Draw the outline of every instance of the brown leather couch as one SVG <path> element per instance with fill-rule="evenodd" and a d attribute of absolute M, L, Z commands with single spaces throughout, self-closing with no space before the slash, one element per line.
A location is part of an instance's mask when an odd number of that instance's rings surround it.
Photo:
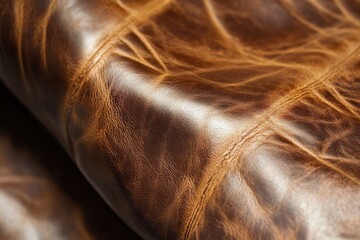
<path fill-rule="evenodd" d="M 143 239 L 360 239 L 360 0 L 0 0 L 0 77 L 6 86 L 58 141 L 86 178 L 121 219 Z M 19 211 L 12 220 L 5 213 L 0 213 L 6 234 L 11 234 L 21 220 L 31 228 L 22 233 L 30 239 L 34 231 L 50 236 L 79 239 L 92 236 L 77 209 L 82 207 L 82 202 L 63 200 L 61 190 L 53 186 L 52 180 L 31 171 L 23 174 L 22 167 L 32 165 L 29 161 L 4 160 L 4 179 L 19 178 L 40 178 L 47 183 L 34 195 L 31 184 L 20 185 L 5 191 L 3 201 Z M 4 149 L 18 155 L 18 145 L 3 139 Z M 36 165 L 52 168 L 52 163 L 39 160 Z M 52 227 L 43 224 L 50 216 L 55 216 Z M 28 206 L 25 200 L 40 207 L 25 211 Z M 9 201 L 10 192 L 23 192 Z M 114 234 L 101 239 L 122 239 Z M 110 225 L 122 226 L 117 220 L 112 219 Z M 9 110 L 0 111 L 5 119 Z M 103 216 L 94 221 L 103 222 Z"/>

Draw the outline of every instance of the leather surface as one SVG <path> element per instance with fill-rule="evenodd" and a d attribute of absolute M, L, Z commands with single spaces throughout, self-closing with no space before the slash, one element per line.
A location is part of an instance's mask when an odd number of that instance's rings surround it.
<path fill-rule="evenodd" d="M 29 240 L 52 239 L 58 240 L 100 239 L 139 239 L 111 210 L 91 187 L 58 144 L 40 124 L 33 119 L 30 115 L 10 93 L 0 84 L 0 107 L 3 113 L 0 118 L 0 240 Z"/>
<path fill-rule="evenodd" d="M 58 139 L 90 181 L 123 220 L 144 238 L 217 239 L 298 239 L 360 238 L 360 203 L 356 201 L 360 193 L 359 139 L 360 135 L 360 82 L 359 78 L 360 68 L 360 3 L 356 0 L 259 0 L 255 1 L 165 0 L 140 1 L 124 0 L 60 0 L 56 1 L 12 0 L 0 2 L 1 51 L 0 60 L 0 77 Z"/>

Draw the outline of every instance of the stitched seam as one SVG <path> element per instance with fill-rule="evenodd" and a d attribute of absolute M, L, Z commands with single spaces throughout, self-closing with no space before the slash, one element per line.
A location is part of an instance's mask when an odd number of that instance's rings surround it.
<path fill-rule="evenodd" d="M 199 198 L 191 212 L 182 235 L 181 239 L 190 239 L 200 218 L 201 214 L 210 198 L 213 194 L 213 192 L 218 183 L 224 178 L 226 174 L 232 167 L 236 165 L 243 155 L 243 153 L 238 150 L 252 142 L 250 141 L 269 126 L 269 119 L 280 114 L 287 108 L 311 92 L 315 90 L 328 80 L 328 78 L 334 76 L 333 70 L 346 63 L 360 51 L 360 45 L 358 45 L 353 48 L 349 49 L 348 53 L 338 61 L 331 65 L 326 72 L 318 78 L 314 79 L 310 79 L 307 83 L 291 91 L 284 97 L 279 100 L 267 111 L 260 116 L 254 125 L 250 126 L 238 137 L 240 140 L 233 143 L 223 155 L 222 160 L 217 164 L 206 182 L 205 187 L 201 192 Z"/>
<path fill-rule="evenodd" d="M 112 48 L 117 42 L 118 38 L 130 31 L 132 26 L 137 24 L 141 24 L 144 20 L 148 19 L 152 15 L 154 15 L 164 9 L 165 7 L 171 0 L 159 0 L 161 1 L 154 0 L 147 4 L 141 11 L 129 16 L 107 37 L 103 41 L 96 50 L 87 61 L 83 64 L 81 69 L 76 73 L 75 73 L 70 85 L 70 92 L 67 97 L 65 101 L 65 128 L 68 147 L 71 154 L 73 154 L 73 150 L 72 141 L 70 135 L 70 120 L 76 99 L 82 87 L 85 82 L 85 78 L 91 70 L 91 69 L 95 67 Z M 96 57 L 98 59 L 95 61 Z M 138 17 L 142 17 L 141 19 Z"/>

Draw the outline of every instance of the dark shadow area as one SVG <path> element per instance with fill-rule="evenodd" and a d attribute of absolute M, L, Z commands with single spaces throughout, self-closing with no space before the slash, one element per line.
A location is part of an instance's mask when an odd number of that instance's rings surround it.
<path fill-rule="evenodd" d="M 56 141 L 44 128 L 19 102 L 5 87 L 4 85 L 0 84 L 0 130 L 10 132 L 13 137 L 12 141 L 21 148 L 30 149 L 37 157 L 49 176 L 64 193 L 81 208 L 87 226 L 94 236 L 101 240 L 114 239 L 140 239 L 136 234 L 131 231 L 107 205 L 86 180 L 73 162 Z"/>

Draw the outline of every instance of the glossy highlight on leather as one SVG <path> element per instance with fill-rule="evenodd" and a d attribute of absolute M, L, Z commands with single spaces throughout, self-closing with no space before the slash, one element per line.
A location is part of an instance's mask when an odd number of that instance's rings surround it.
<path fill-rule="evenodd" d="M 296 239 L 360 238 L 360 204 L 356 200 L 360 194 L 360 154 L 358 147 L 360 140 L 360 2 L 356 0 L 260 0 L 256 1 L 234 0 L 47 0 L 12 0 L 0 2 L 0 77 L 8 87 L 50 131 L 56 137 L 91 183 L 120 217 L 144 239 Z"/>

